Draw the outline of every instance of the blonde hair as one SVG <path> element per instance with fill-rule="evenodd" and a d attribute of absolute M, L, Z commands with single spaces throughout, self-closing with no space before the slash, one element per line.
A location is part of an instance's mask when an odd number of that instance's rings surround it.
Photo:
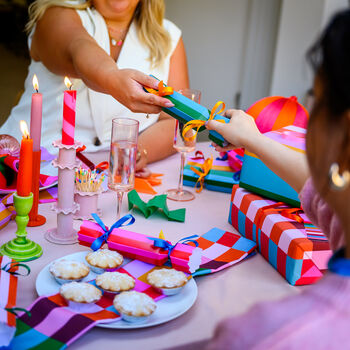
<path fill-rule="evenodd" d="M 149 59 L 153 68 L 154 66 L 161 65 L 169 53 L 171 48 L 171 41 L 170 36 L 163 26 L 163 22 L 165 9 L 164 0 L 140 0 L 135 10 L 134 19 L 136 25 L 138 36 L 142 44 L 149 48 L 150 54 Z M 41 19 L 47 9 L 50 7 L 56 6 L 72 8 L 82 10 L 92 7 L 92 0 L 72 0 L 68 1 L 64 0 L 35 0 L 29 7 L 29 20 L 25 28 L 27 33 L 30 33 L 37 21 Z"/>

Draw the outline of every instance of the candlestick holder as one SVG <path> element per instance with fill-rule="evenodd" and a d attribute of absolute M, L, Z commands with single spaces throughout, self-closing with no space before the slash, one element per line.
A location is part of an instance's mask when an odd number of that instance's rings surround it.
<path fill-rule="evenodd" d="M 38 258 L 42 255 L 43 251 L 40 245 L 32 241 L 27 238 L 27 234 L 26 227 L 28 223 L 29 219 L 28 213 L 29 213 L 32 207 L 33 203 L 33 193 L 26 197 L 18 196 L 16 192 L 13 196 L 14 198 L 14 206 L 17 214 L 15 220 L 17 225 L 16 238 L 8 242 L 1 246 L 0 250 L 0 254 L 8 256 L 13 259 L 17 261 L 26 261 L 33 260 Z"/>
<path fill-rule="evenodd" d="M 78 211 L 74 214 L 74 219 L 85 220 L 94 220 L 91 215 L 93 213 L 97 213 L 100 217 L 102 213 L 102 211 L 98 207 L 98 201 L 99 195 L 103 192 L 101 188 L 97 191 L 93 192 L 84 192 L 77 190 L 76 190 L 74 198 L 75 202 L 79 204 L 80 207 Z"/>
<path fill-rule="evenodd" d="M 76 149 L 82 146 L 82 143 L 76 142 L 72 145 L 66 145 L 59 141 L 54 141 L 52 146 L 59 148 L 59 155 L 57 159 L 53 160 L 52 165 L 58 168 L 58 198 L 57 203 L 53 206 L 53 210 L 57 213 L 57 228 L 52 228 L 46 232 L 45 237 L 49 242 L 62 245 L 74 244 L 78 242 L 77 237 L 77 231 L 73 229 L 73 219 L 74 215 L 79 208 L 78 204 L 74 202 L 74 194 L 75 168 L 79 167 L 79 162 L 76 161 Z"/>
<path fill-rule="evenodd" d="M 29 219 L 28 226 L 31 227 L 40 226 L 46 223 L 46 218 L 42 215 L 38 214 L 39 194 L 39 178 L 40 174 L 41 154 L 41 150 L 33 152 L 33 164 L 32 185 L 33 201 L 33 205 L 31 210 L 29 214 Z"/>

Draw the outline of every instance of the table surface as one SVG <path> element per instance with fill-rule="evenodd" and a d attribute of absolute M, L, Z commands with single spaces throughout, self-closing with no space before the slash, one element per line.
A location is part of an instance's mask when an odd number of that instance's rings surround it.
<path fill-rule="evenodd" d="M 106 329 L 95 327 L 71 345 L 70 349 L 96 349 L 96 345 L 117 346 L 119 350 L 126 349 L 162 349 L 203 340 L 211 337 L 218 322 L 227 317 L 241 314 L 259 301 L 274 300 L 300 292 L 300 288 L 289 285 L 279 274 L 261 255 L 257 254 L 243 262 L 211 275 L 196 277 L 198 288 L 198 297 L 192 308 L 179 318 L 164 324 L 153 327 L 135 330 L 122 330 Z M 169 241 L 176 241 L 183 237 L 195 234 L 201 235 L 215 227 L 229 231 L 237 232 L 228 222 L 228 217 L 230 202 L 230 194 L 210 191 L 204 189 L 192 202 L 180 202 L 168 201 L 169 210 L 186 207 L 186 219 L 184 223 L 170 222 L 160 216 L 155 215 L 145 219 L 141 214 L 134 212 L 136 220 L 132 227 L 133 231 L 155 236 L 162 230 Z M 18 307 L 27 307 L 37 298 L 35 283 L 39 271 L 52 261 L 65 255 L 88 249 L 79 245 L 55 245 L 45 240 L 44 233 L 56 225 L 56 216 L 51 209 L 51 204 L 41 204 L 38 212 L 46 216 L 48 222 L 40 227 L 28 228 L 28 237 L 43 246 L 43 255 L 38 259 L 27 263 L 31 269 L 31 274 L 27 277 L 19 277 L 17 303 Z M 168 158 L 150 165 L 150 171 L 164 174 L 162 185 L 155 187 L 159 195 L 169 188 L 175 188 L 178 183 L 180 160 L 179 153 Z M 102 210 L 102 218 L 106 225 L 111 225 L 114 221 L 116 209 L 116 196 L 114 192 L 106 192 L 99 198 L 99 206 Z M 0 244 L 13 238 L 17 226 L 12 220 L 0 233 Z M 214 149 L 209 147 L 209 143 L 198 143 L 197 150 L 203 151 L 206 156 L 217 155 Z M 103 160 L 107 153 L 88 156 L 92 160 L 93 156 Z M 127 213 L 127 199 L 124 198 L 122 214 Z M 79 229 L 81 221 L 74 220 L 74 228 Z M 151 195 L 140 194 L 142 199 L 149 200 Z"/>

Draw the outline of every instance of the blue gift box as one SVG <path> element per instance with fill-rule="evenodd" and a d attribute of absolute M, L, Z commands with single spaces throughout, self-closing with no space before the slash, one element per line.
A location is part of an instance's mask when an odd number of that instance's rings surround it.
<path fill-rule="evenodd" d="M 287 183 L 273 172 L 254 154 L 246 150 L 244 155 L 242 168 L 240 178 L 240 187 L 277 201 L 281 201 L 296 207 L 300 207 L 300 201 L 298 197 L 298 193 Z M 266 136 L 297 152 L 305 153 L 305 139 L 306 129 L 295 126 L 289 126 L 284 128 L 265 133 Z"/>

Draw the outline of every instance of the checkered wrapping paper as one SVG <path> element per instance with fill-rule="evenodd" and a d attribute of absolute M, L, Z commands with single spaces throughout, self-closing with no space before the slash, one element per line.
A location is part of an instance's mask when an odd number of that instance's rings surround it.
<path fill-rule="evenodd" d="M 69 308 L 67 302 L 58 294 L 47 297 L 40 297 L 29 307 L 30 317 L 26 314 L 21 315 L 17 320 L 17 330 L 14 338 L 11 344 L 11 349 L 16 350 L 33 349 L 48 349 L 53 350 L 64 349 L 98 323 L 114 322 L 120 318 L 120 316 L 113 306 L 113 298 L 105 295 L 95 304 L 83 305 L 81 309 L 77 310 L 73 308 Z M 135 278 L 135 286 L 134 290 L 145 293 L 157 301 L 166 296 L 157 292 L 146 282 L 146 277 L 149 272 L 159 267 L 136 260 L 134 260 L 118 269 L 119 272 L 127 273 Z"/>
<path fill-rule="evenodd" d="M 239 183 L 239 178 L 235 179 L 235 173 L 229 165 L 227 160 L 214 160 L 212 168 L 207 175 L 204 180 L 204 188 L 209 190 L 222 192 L 231 193 L 233 185 Z M 201 170 L 201 167 L 205 159 L 200 159 L 194 160 L 190 159 L 185 166 L 184 171 L 183 181 L 183 185 L 187 186 L 194 187 L 199 177 L 196 173 L 191 170 L 191 167 L 195 167 L 196 169 Z"/>
<path fill-rule="evenodd" d="M 257 247 L 256 243 L 237 234 L 216 228 L 214 228 L 209 231 L 197 239 L 198 247 L 203 249 L 201 264 L 199 268 L 192 276 L 195 276 L 213 273 L 219 271 L 235 264 L 241 261 L 250 255 Z M 193 245 L 193 243 L 188 243 Z"/>
<path fill-rule="evenodd" d="M 6 308 L 12 308 L 16 306 L 17 288 L 17 277 L 7 271 L 9 267 L 13 262 L 13 260 L 6 256 L 0 256 L 0 347 L 7 346 L 10 342 L 15 332 L 16 320 L 14 314 L 7 311 Z M 12 271 L 18 270 L 14 266 L 11 270 Z"/>
<path fill-rule="evenodd" d="M 275 203 L 276 202 L 251 193 L 235 184 L 232 191 L 229 221 L 244 237 L 251 239 L 258 244 L 259 251 L 263 256 L 291 285 L 301 285 L 312 284 L 322 277 L 323 273 L 327 268 L 328 261 L 332 253 L 329 246 L 327 239 L 322 232 L 311 223 L 305 214 L 300 215 L 303 219 L 305 223 L 299 223 L 289 218 L 283 217 L 278 209 L 272 208 L 265 210 L 259 209 Z"/>

